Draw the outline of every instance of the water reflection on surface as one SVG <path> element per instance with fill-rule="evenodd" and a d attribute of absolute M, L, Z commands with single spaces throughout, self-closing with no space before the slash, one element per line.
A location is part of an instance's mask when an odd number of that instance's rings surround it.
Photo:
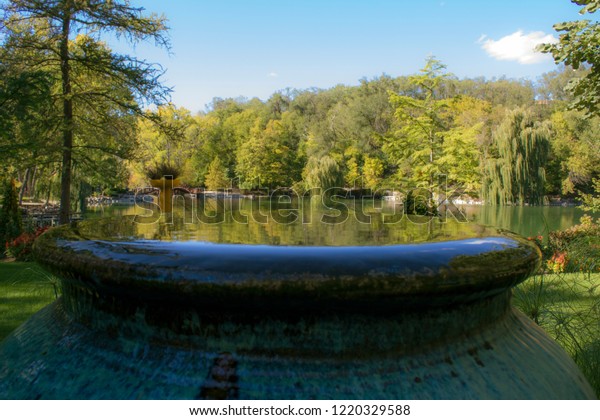
<path fill-rule="evenodd" d="M 524 236 L 533 236 L 542 235 L 545 239 L 549 231 L 565 229 L 578 223 L 584 212 L 576 207 L 560 207 L 538 206 L 522 207 L 460 206 L 459 210 L 465 215 L 467 220 L 473 223 L 496 227 L 512 231 Z M 402 210 L 392 202 L 376 200 L 366 201 L 363 207 L 364 211 L 359 212 L 357 222 L 365 214 L 375 217 L 373 224 L 377 225 L 380 215 L 387 215 L 391 218 L 398 217 L 397 212 Z M 120 216 L 142 214 L 141 209 L 134 206 L 113 205 L 113 206 L 90 208 L 86 216 L 90 218 Z M 239 200 L 242 215 L 247 214 L 259 202 L 247 199 Z M 285 203 L 279 203 L 280 213 L 272 213 L 271 222 L 278 218 L 283 219 L 287 216 Z M 259 205 L 260 212 L 254 212 L 256 219 L 260 219 L 272 204 L 262 201 Z M 216 201 L 207 200 L 207 214 L 211 215 L 210 210 L 215 211 L 217 207 Z M 343 200 L 350 211 L 356 207 L 356 202 L 349 200 Z M 196 209 L 202 201 L 193 201 Z M 308 213 L 308 207 L 304 206 L 304 215 Z M 177 203 L 178 208 L 181 208 L 181 203 Z M 353 217 L 358 213 L 353 212 Z M 268 227 L 263 228 L 268 231 Z"/>
<path fill-rule="evenodd" d="M 114 208 L 104 214 L 99 222 L 82 224 L 79 232 L 90 238 L 143 239 L 178 241 L 201 241 L 223 243 L 287 245 L 380 245 L 463 239 L 495 234 L 495 230 L 482 228 L 476 224 L 458 220 L 451 216 L 440 218 L 403 215 L 401 207 L 379 201 L 356 201 L 350 200 L 324 205 L 320 201 L 307 199 L 293 202 L 237 199 L 211 200 L 189 200 L 177 202 L 172 213 L 159 215 L 153 205 Z M 137 223 L 130 223 L 134 217 Z"/>
<path fill-rule="evenodd" d="M 512 231 L 526 237 L 542 235 L 546 239 L 548 232 L 565 229 L 578 224 L 580 219 L 586 212 L 576 207 L 546 206 L 529 206 L 525 207 L 507 206 L 464 206 L 459 209 L 467 216 L 468 220 L 481 224 L 490 226 L 494 226 Z"/>

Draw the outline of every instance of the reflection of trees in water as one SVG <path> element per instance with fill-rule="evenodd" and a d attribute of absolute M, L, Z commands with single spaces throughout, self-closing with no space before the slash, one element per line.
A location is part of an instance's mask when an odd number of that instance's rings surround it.
<path fill-rule="evenodd" d="M 139 236 L 139 233 L 136 225 L 132 221 L 132 217 L 128 216 L 126 217 L 113 217 L 100 219 L 100 221 L 93 220 L 87 223 L 79 223 L 77 226 L 77 232 L 81 237 L 90 239 L 103 238 L 113 238 L 117 232 L 120 237 L 126 238 L 131 237 L 131 238 Z"/>
<path fill-rule="evenodd" d="M 584 212 L 578 208 L 570 207 L 532 206 L 525 207 L 518 206 L 465 206 L 463 209 L 467 215 L 468 219 L 480 224 L 499 227 L 505 229 L 518 233 L 524 236 L 532 236 L 541 235 L 546 236 L 549 231 L 561 230 L 577 224 Z"/>
<path fill-rule="evenodd" d="M 335 208 L 325 209 L 320 200 L 294 200 L 290 203 L 273 201 L 266 198 L 258 200 L 240 199 L 221 199 L 221 205 L 213 198 L 206 200 L 206 213 L 214 216 L 219 204 L 224 209 L 223 224 L 228 225 L 254 223 L 260 225 L 263 220 L 269 224 L 278 225 L 267 230 L 258 226 L 252 229 L 243 227 L 222 229 L 220 236 L 214 236 L 213 228 L 200 229 L 197 215 L 205 202 L 189 199 L 176 201 L 172 232 L 181 229 L 178 235 L 182 239 L 196 238 L 209 241 L 221 240 L 226 241 L 230 238 L 240 243 L 268 243 L 271 235 L 279 236 L 279 242 L 284 243 L 289 239 L 296 244 L 304 244 L 309 243 L 323 212 L 327 212 L 331 215 L 337 215 Z M 574 207 L 561 207 L 463 206 L 459 209 L 466 214 L 469 222 L 508 229 L 524 236 L 542 235 L 547 238 L 547 232 L 566 228 L 577 224 L 584 212 Z M 355 233 L 350 235 L 360 243 L 379 243 L 396 238 L 400 242 L 410 242 L 424 240 L 421 229 L 414 227 L 407 227 L 407 216 L 403 215 L 401 206 L 395 206 L 394 202 L 368 200 L 344 200 L 343 204 L 347 206 L 349 223 Z M 448 216 L 449 224 L 438 230 L 434 222 L 427 227 L 429 240 L 433 240 L 437 237 L 460 235 L 461 223 L 454 223 L 452 216 Z M 103 210 L 106 216 L 115 215 L 124 216 L 144 213 L 142 205 L 136 206 L 117 206 Z M 329 229 L 322 227 L 324 234 L 335 237 L 332 241 L 341 243 L 344 238 L 343 229 Z M 135 233 L 147 238 L 153 238 L 156 228 L 151 226 L 143 228 L 139 226 Z M 300 226 L 285 227 L 286 223 L 280 223 L 284 219 L 294 220 L 294 214 L 297 220 L 292 225 L 299 224 Z M 367 228 L 355 225 L 363 225 L 368 220 Z M 113 228 L 106 228 L 106 235 Z M 413 215 L 409 217 L 418 221 Z"/>
<path fill-rule="evenodd" d="M 172 240 L 194 240 L 225 243 L 288 245 L 383 245 L 393 243 L 406 243 L 458 239 L 486 233 L 477 231 L 476 226 L 432 217 L 416 216 L 398 218 L 388 217 L 393 214 L 393 208 L 372 200 L 353 200 L 323 203 L 313 199 L 290 201 L 280 201 L 236 199 L 226 199 L 176 201 L 173 213 L 162 216 L 160 220 L 150 223 L 132 223 L 133 216 L 97 220 L 87 225 L 86 229 L 99 232 L 96 236 L 112 237 L 125 235 L 119 232 L 127 232 L 127 236 L 149 239 Z M 127 209 L 128 214 L 135 213 Z"/>

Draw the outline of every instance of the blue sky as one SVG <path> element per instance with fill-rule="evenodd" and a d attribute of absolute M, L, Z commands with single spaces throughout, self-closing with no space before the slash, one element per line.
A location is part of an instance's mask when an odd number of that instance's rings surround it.
<path fill-rule="evenodd" d="M 531 54 L 531 45 L 557 36 L 551 25 L 561 21 L 581 19 L 578 6 L 567 0 L 328 0 L 169 0 L 133 0 L 132 4 L 143 6 L 149 12 L 163 13 L 169 20 L 172 49 L 171 56 L 151 45 L 139 44 L 133 52 L 137 57 L 162 64 L 168 70 L 163 81 L 174 88 L 173 103 L 195 112 L 203 110 L 213 97 L 258 97 L 265 100 L 273 93 L 287 87 L 303 89 L 311 87 L 328 88 L 337 84 L 356 85 L 362 77 L 372 78 L 383 73 L 393 76 L 414 74 L 422 67 L 427 56 L 433 55 L 447 65 L 449 71 L 460 77 L 500 77 L 536 79 L 540 75 L 555 68 L 550 57 Z"/>

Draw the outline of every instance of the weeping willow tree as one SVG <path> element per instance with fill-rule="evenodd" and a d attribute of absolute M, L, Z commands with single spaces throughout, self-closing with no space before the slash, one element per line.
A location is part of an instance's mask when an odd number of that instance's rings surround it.
<path fill-rule="evenodd" d="M 484 160 L 483 171 L 482 196 L 486 203 L 493 205 L 523 205 L 527 204 L 536 205 L 543 204 L 544 194 L 545 172 L 544 167 L 548 158 L 549 146 L 548 140 L 550 131 L 547 123 L 541 124 L 532 120 L 530 113 L 519 108 L 507 115 L 504 121 L 493 134 L 494 144 L 497 149 L 494 157 Z"/>
<path fill-rule="evenodd" d="M 303 171 L 303 178 L 306 189 L 320 189 L 320 194 L 329 195 L 331 194 L 333 189 L 343 187 L 344 183 L 343 173 L 340 167 L 334 159 L 329 156 L 324 156 L 320 158 L 311 157 L 308 161 Z"/>

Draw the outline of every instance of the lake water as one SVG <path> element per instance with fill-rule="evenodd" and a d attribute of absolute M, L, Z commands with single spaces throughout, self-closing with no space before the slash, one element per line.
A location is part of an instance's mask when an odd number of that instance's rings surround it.
<path fill-rule="evenodd" d="M 542 235 L 546 239 L 548 232 L 558 230 L 563 230 L 579 223 L 580 218 L 586 213 L 582 210 L 575 207 L 547 206 L 528 206 L 524 207 L 508 206 L 464 206 L 460 209 L 466 214 L 468 219 L 481 224 L 503 228 L 520 234 L 526 237 Z"/>
<path fill-rule="evenodd" d="M 223 239 L 223 235 L 231 235 L 231 241 L 236 242 L 238 237 L 248 235 L 248 227 L 243 226 L 245 221 L 250 221 L 249 225 L 261 227 L 253 234 L 260 243 L 260 231 L 264 236 L 261 240 L 270 244 L 275 237 L 299 238 L 296 226 L 322 224 L 323 235 L 337 238 L 334 242 L 343 244 L 346 226 L 355 230 L 375 231 L 386 236 L 391 232 L 404 231 L 403 237 L 395 239 L 400 242 L 425 239 L 433 224 L 424 229 L 427 219 L 403 215 L 400 207 L 391 202 L 367 200 L 363 201 L 341 200 L 324 206 L 309 199 L 294 202 L 267 200 L 232 199 L 218 200 L 188 200 L 184 207 L 182 202 L 176 203 L 172 217 L 159 219 L 163 222 L 172 222 L 171 228 L 162 228 L 170 231 L 175 230 L 187 237 L 198 235 L 198 225 L 204 225 L 203 231 L 209 236 L 198 239 L 209 240 L 211 236 Z M 460 206 L 459 222 L 470 222 L 509 230 L 526 237 L 542 235 L 545 239 L 550 231 L 565 229 L 578 223 L 584 212 L 576 207 L 554 207 L 542 206 L 516 207 Z M 156 228 L 150 226 L 158 220 L 152 206 L 144 208 L 138 205 L 114 205 L 87 209 L 87 218 L 141 215 L 153 215 L 146 219 L 149 225 L 146 237 L 157 235 Z M 444 230 L 456 233 L 460 226 L 452 216 L 448 216 L 448 223 Z"/>

